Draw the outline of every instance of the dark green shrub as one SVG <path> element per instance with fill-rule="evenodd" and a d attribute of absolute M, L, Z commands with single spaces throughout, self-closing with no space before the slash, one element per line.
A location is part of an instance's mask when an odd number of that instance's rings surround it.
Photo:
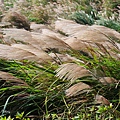
<path fill-rule="evenodd" d="M 86 25 L 86 24 L 90 25 L 94 24 L 94 20 L 95 21 L 92 17 L 92 16 L 87 14 L 83 11 L 79 12 L 76 12 L 72 15 L 72 19 L 76 21 L 77 23 Z"/>

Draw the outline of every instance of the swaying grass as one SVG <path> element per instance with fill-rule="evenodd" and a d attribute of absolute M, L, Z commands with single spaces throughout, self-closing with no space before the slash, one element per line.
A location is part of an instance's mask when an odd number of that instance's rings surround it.
<path fill-rule="evenodd" d="M 63 82 L 55 77 L 54 76 L 54 65 L 49 68 L 39 67 L 32 63 L 26 61 L 22 62 L 8 61 L 1 60 L 0 65 L 0 70 L 11 73 L 15 76 L 16 76 L 26 82 L 29 86 L 23 87 L 18 86 L 17 84 L 13 86 L 12 87 L 8 81 L 8 83 L 3 80 L 1 81 L 0 94 L 1 97 L 0 102 L 0 109 L 3 110 L 2 114 L 0 115 L 10 115 L 14 116 L 15 115 L 17 111 L 22 112 L 24 111 L 24 114 L 25 116 L 33 115 L 33 118 L 40 117 L 40 118 L 47 115 L 48 117 L 49 112 L 51 113 L 53 112 L 58 113 L 61 111 L 62 113 L 65 109 L 65 105 L 63 101 L 64 96 L 64 92 L 63 92 L 65 84 L 61 83 Z"/>
<path fill-rule="evenodd" d="M 77 74 L 73 74 L 74 70 L 69 74 L 69 70 L 63 74 L 62 78 L 66 78 L 67 79 L 60 79 L 55 76 L 56 75 L 55 71 L 59 66 L 52 63 L 39 65 L 34 62 L 30 62 L 26 60 L 20 61 L 12 61 L 0 60 L 0 71 L 3 71 L 9 73 L 14 76 L 20 79 L 20 81 L 12 82 L 9 80 L 2 79 L 0 75 L 0 111 L 1 109 L 0 118 L 2 120 L 9 120 L 13 118 L 17 118 L 23 120 L 28 120 L 33 119 L 40 120 L 44 119 L 49 120 L 49 119 L 56 120 L 58 119 L 63 120 L 83 120 L 81 119 L 90 120 L 102 120 L 100 119 L 109 120 L 115 120 L 113 119 L 119 120 L 120 114 L 120 81 L 119 83 L 120 77 L 119 73 L 120 69 L 120 61 L 116 59 L 112 58 L 113 57 L 109 55 L 103 56 L 96 56 L 90 57 L 86 54 L 79 53 L 78 51 L 74 51 L 70 50 L 73 52 L 67 54 L 71 54 L 85 63 L 74 62 L 80 66 L 84 66 L 84 70 L 89 70 L 92 76 L 87 76 L 83 75 L 82 77 L 76 77 L 75 81 L 72 84 L 67 78 L 68 77 L 70 78 Z M 75 12 L 72 17 L 77 22 L 81 24 L 86 24 L 91 25 L 95 23 L 109 27 L 114 29 L 120 32 L 120 26 L 119 22 L 115 22 L 110 20 L 102 19 L 96 16 L 89 11 L 92 9 L 92 6 L 88 7 L 91 9 L 86 9 L 82 6 L 84 8 L 80 8 L 86 12 Z M 26 15 L 30 21 L 34 21 L 37 23 L 48 23 L 51 18 L 46 10 L 46 9 L 39 7 L 32 12 L 31 13 L 29 9 Z M 66 90 L 80 82 L 90 86 L 90 91 L 83 91 L 74 96 L 66 97 Z M 113 84 L 102 84 L 99 79 L 105 77 L 114 78 L 117 82 Z M 104 104 L 96 103 L 96 95 L 101 95 L 103 99 L 110 102 L 110 104 Z M 68 4 L 72 1 L 67 0 L 68 7 L 64 14 L 60 13 L 68 17 L 68 13 L 73 12 L 72 10 L 76 10 L 80 6 L 76 6 L 76 8 L 70 8 Z M 89 1 L 85 0 L 80 0 L 82 1 L 74 0 L 79 4 L 90 5 Z M 19 86 L 21 80 L 28 85 Z M 47 1 L 40 1 L 44 3 L 44 7 L 47 5 Z M 36 7 L 39 5 L 39 1 L 36 1 L 35 5 Z M 8 4 L 8 6 L 13 7 L 13 0 L 12 4 Z M 60 4 L 64 5 L 64 0 Z M 52 0 L 53 3 L 57 1 Z M 32 1 L 28 1 L 31 2 L 32 5 Z M 54 13 L 53 11 L 50 13 Z M 120 51 L 116 51 L 119 53 Z"/>
<path fill-rule="evenodd" d="M 90 92 L 82 94 L 68 98 L 66 97 L 64 92 L 66 88 L 70 86 L 69 82 L 66 80 L 61 80 L 55 77 L 55 75 L 54 71 L 57 67 L 57 65 L 53 65 L 51 64 L 47 65 L 39 66 L 34 63 L 33 63 L 26 61 L 16 62 L 18 61 L 9 61 L 1 60 L 0 65 L 0 70 L 11 73 L 15 76 L 21 79 L 26 82 L 29 86 L 21 87 L 16 84 L 12 86 L 11 86 L 10 82 L 5 82 L 3 79 L 1 82 L 0 93 L 1 97 L 0 102 L 0 109 L 3 111 L 1 115 L 10 115 L 14 117 L 17 111 L 21 113 L 22 112 L 24 111 L 24 116 L 22 117 L 28 118 L 45 119 L 70 119 L 77 120 L 85 118 L 83 119 L 100 119 L 115 118 L 117 119 L 119 115 L 119 108 L 120 110 L 119 103 L 120 105 L 119 97 L 120 99 L 119 90 L 119 83 L 114 85 L 103 85 L 99 82 L 94 79 L 98 78 L 103 76 L 112 77 L 119 81 L 120 77 L 118 73 L 120 69 L 120 61 L 107 56 L 103 57 L 104 56 L 97 58 L 95 57 L 90 59 L 83 55 L 83 56 L 77 52 L 72 51 L 74 56 L 74 54 L 80 57 L 78 58 L 86 62 L 89 60 L 89 64 L 88 62 L 85 67 L 91 71 L 92 71 L 94 75 L 97 78 L 87 77 L 85 77 L 77 79 L 76 82 L 84 82 L 92 87 L 92 89 Z M 111 102 L 113 106 L 104 106 L 97 105 L 94 103 L 94 99 L 93 99 L 96 94 L 98 94 L 102 95 L 106 98 Z"/>

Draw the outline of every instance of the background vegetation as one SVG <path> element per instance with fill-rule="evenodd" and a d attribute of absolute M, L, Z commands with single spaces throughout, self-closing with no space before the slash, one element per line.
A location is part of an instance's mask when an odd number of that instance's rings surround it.
<path fill-rule="evenodd" d="M 109 54 L 104 55 L 106 56 L 101 55 L 98 58 L 95 53 L 96 51 L 94 49 L 90 50 L 93 56 L 91 59 L 89 56 L 84 55 L 77 51 L 71 50 L 66 52 L 71 55 L 84 62 L 83 63 L 76 61 L 71 64 L 64 63 L 63 61 L 54 64 L 50 62 L 45 64 L 39 65 L 35 62 L 31 62 L 27 60 L 18 61 L 12 60 L 0 60 L 0 107 L 1 113 L 0 120 L 11 120 L 15 119 L 26 120 L 43 120 L 64 120 L 62 119 L 69 120 L 119 120 L 120 116 L 120 86 L 119 82 L 120 78 L 120 61 L 114 58 Z M 5 0 L 5 11 L 7 11 L 14 7 L 16 10 L 16 8 L 30 20 L 28 21 L 45 24 L 50 24 L 54 22 L 58 17 L 75 20 L 78 23 L 86 25 L 94 25 L 92 24 L 102 25 L 113 29 L 120 32 L 120 18 L 119 13 L 120 1 L 106 0 L 67 0 L 27 0 L 23 3 L 18 1 L 12 0 Z M 76 94 L 71 95 L 67 94 L 67 90 L 71 87 L 80 83 L 84 83 L 86 89 L 83 89 Z M 116 81 L 114 84 L 108 82 L 110 84 L 102 83 L 99 78 L 103 78 L 106 77 Z M 76 75 L 76 67 L 74 64 L 80 67 L 79 70 L 81 70 L 83 66 L 86 73 L 79 72 L 79 75 Z M 73 72 L 69 71 L 69 66 L 73 66 Z M 62 63 L 66 64 L 66 66 L 58 66 Z M 119 49 L 113 52 L 120 53 Z M 1 16 L 5 13 L 1 11 Z M 87 74 L 89 70 L 90 74 Z M 107 81 L 108 79 L 104 78 Z M 83 76 L 80 75 L 83 74 Z"/>

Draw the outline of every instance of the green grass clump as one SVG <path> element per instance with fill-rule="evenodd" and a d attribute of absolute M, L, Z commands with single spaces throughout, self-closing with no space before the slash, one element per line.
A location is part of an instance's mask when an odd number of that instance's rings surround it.
<path fill-rule="evenodd" d="M 77 23 L 87 25 L 85 24 L 90 25 L 94 24 L 94 19 L 92 18 L 93 17 L 87 14 L 83 11 L 81 12 L 75 12 L 72 17 L 72 19 L 76 21 Z"/>
<path fill-rule="evenodd" d="M 113 20 L 109 19 L 106 19 L 102 17 L 97 16 L 99 17 L 89 14 L 86 13 L 82 11 L 80 12 L 75 12 L 71 17 L 71 19 L 75 20 L 77 23 L 85 25 L 91 25 L 95 24 L 104 26 L 115 30 L 119 32 L 120 32 L 120 22 L 118 21 Z"/>
<path fill-rule="evenodd" d="M 102 19 L 95 21 L 95 24 L 104 26 L 115 30 L 119 32 L 120 32 L 120 22 L 114 21 L 115 20 L 104 19 L 100 18 Z"/>
<path fill-rule="evenodd" d="M 0 100 L 0 108 L 3 112 L 2 111 L 2 115 L 9 115 L 13 116 L 17 113 L 15 112 L 23 112 L 24 110 L 25 115 L 27 114 L 31 115 L 35 115 L 41 119 L 41 117 L 44 117 L 50 113 L 56 113 L 63 112 L 64 110 L 65 105 L 63 101 L 64 93 L 64 82 L 61 81 L 54 76 L 54 66 L 48 67 L 50 68 L 36 66 L 35 63 L 31 63 L 27 61 L 18 62 L 16 61 L 9 61 L 1 60 L 0 65 L 0 69 L 1 71 L 8 72 L 19 78 L 24 81 L 29 85 L 27 86 L 20 87 L 17 83 L 15 85 L 11 86 L 11 83 L 3 80 L 0 83 L 0 96 L 2 96 L 2 98 Z"/>

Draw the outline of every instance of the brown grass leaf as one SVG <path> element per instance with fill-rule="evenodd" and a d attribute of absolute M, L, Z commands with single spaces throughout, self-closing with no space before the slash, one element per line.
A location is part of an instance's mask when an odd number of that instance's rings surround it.
<path fill-rule="evenodd" d="M 66 79 L 72 81 L 70 82 L 74 82 L 76 79 L 87 76 L 92 76 L 92 75 L 89 70 L 88 70 L 82 66 L 80 66 L 74 63 L 66 63 L 68 64 L 64 64 L 60 66 L 61 67 L 57 69 L 56 72 L 58 73 L 55 75 L 61 79 L 65 80 Z"/>
<path fill-rule="evenodd" d="M 104 42 L 105 40 L 109 40 L 110 39 L 106 37 L 108 36 L 112 38 L 113 38 L 117 39 L 120 43 L 120 33 L 112 29 L 108 28 L 104 26 L 96 25 L 89 26 L 85 25 L 81 25 L 71 20 L 68 20 L 60 18 L 55 22 L 55 28 L 60 31 L 64 32 L 65 34 L 72 35 L 74 37 L 76 37 L 82 40 L 86 40 L 97 41 L 95 42 L 99 41 L 103 41 Z"/>
<path fill-rule="evenodd" d="M 117 83 L 117 80 L 111 77 L 103 77 L 98 80 L 104 85 L 113 84 Z"/>
<path fill-rule="evenodd" d="M 66 96 L 69 97 L 73 96 L 84 93 L 84 92 L 88 92 L 89 91 L 91 87 L 88 85 L 82 82 L 78 82 L 80 83 L 75 84 L 65 91 L 66 92 Z"/>
<path fill-rule="evenodd" d="M 48 54 L 54 59 L 56 59 L 59 63 L 59 61 L 66 62 L 70 62 L 75 61 L 79 62 L 84 63 L 84 62 L 76 58 L 69 55 L 70 54 L 65 54 L 53 53 Z"/>
<path fill-rule="evenodd" d="M 29 52 L 39 58 L 39 60 L 43 61 L 47 61 L 50 60 L 51 62 L 52 58 L 50 56 L 41 49 L 38 49 L 30 45 L 18 44 L 12 44 L 11 46 L 15 48 L 18 48 Z M 26 57 L 27 57 L 27 56 L 26 55 Z"/>
<path fill-rule="evenodd" d="M 101 95 L 96 95 L 95 98 L 95 103 L 100 104 L 106 105 L 110 105 L 110 103 L 106 98 Z"/>
<path fill-rule="evenodd" d="M 30 31 L 30 23 L 25 16 L 21 14 L 22 13 L 15 11 L 12 10 L 8 11 L 2 19 L 2 22 L 10 22 L 10 23 L 18 28 L 23 28 Z"/>
<path fill-rule="evenodd" d="M 49 48 L 57 48 L 59 50 L 64 50 L 69 49 L 69 46 L 63 41 L 62 40 L 60 34 L 47 29 L 43 29 L 42 32 L 43 33 L 31 32 L 21 29 L 12 28 L 8 29 L 7 28 L 5 29 L 1 29 L 0 32 L 3 32 L 4 36 L 3 35 L 4 39 L 4 43 L 6 44 L 10 44 L 10 45 L 14 43 L 29 44 L 37 48 L 37 49 L 41 49 L 42 48 L 43 50 L 47 50 Z"/>
<path fill-rule="evenodd" d="M 110 37 L 116 39 L 120 42 L 120 33 L 116 31 L 115 30 L 104 26 L 98 25 L 92 25 L 91 28 L 101 32 L 101 33 Z"/>
<path fill-rule="evenodd" d="M 120 57 L 119 57 L 119 54 L 118 54 L 119 53 L 119 43 L 113 42 L 113 44 L 111 44 L 107 42 L 104 42 L 104 43 L 95 43 L 99 49 L 99 53 L 101 51 L 103 54 L 108 55 L 112 57 L 119 59 Z M 116 51 L 116 52 L 115 52 Z M 118 53 L 117 53 L 118 52 Z"/>
<path fill-rule="evenodd" d="M 32 33 L 23 29 L 9 28 L 10 29 L 5 28 L 7 29 L 1 29 L 1 32 L 3 32 L 4 36 L 3 35 L 4 39 L 4 43 L 7 44 L 11 44 L 9 45 L 17 43 L 25 44 L 29 44 L 37 48 L 37 49 L 41 49 L 42 44 L 46 44 L 37 39 L 35 37 L 35 40 L 33 35 L 32 37 Z M 35 33 L 38 34 L 39 36 L 42 34 L 39 33 Z"/>
<path fill-rule="evenodd" d="M 43 62 L 48 60 L 47 58 L 49 58 L 49 59 L 49 61 L 51 57 L 49 57 L 46 55 L 47 54 L 42 51 L 39 51 L 39 56 L 37 53 L 38 52 L 35 48 L 30 46 L 18 44 L 19 45 L 14 45 L 12 46 L 0 44 L 0 58 L 4 59 L 17 60 L 24 60 L 24 59 L 32 61 Z M 31 49 L 30 51 L 28 50 Z M 33 50 L 34 52 L 31 51 Z M 34 51 L 36 50 L 36 52 Z M 41 55 L 40 53 L 41 52 Z"/>
<path fill-rule="evenodd" d="M 75 22 L 71 20 L 68 20 L 60 18 L 55 22 L 55 29 L 64 33 L 67 35 L 71 35 L 77 32 L 88 28 L 88 26 L 78 24 Z"/>
<path fill-rule="evenodd" d="M 42 33 L 38 38 L 38 40 L 42 41 L 46 44 L 45 45 L 40 47 L 44 48 L 42 47 L 47 48 L 57 48 L 59 50 L 66 50 L 67 48 L 67 50 L 71 48 L 68 46 L 69 45 L 65 43 L 60 37 L 60 35 L 54 32 L 47 29 L 43 29 L 42 32 Z"/>
<path fill-rule="evenodd" d="M 5 80 L 7 82 L 8 81 L 13 83 L 17 83 L 17 85 L 22 86 L 28 86 L 28 84 L 22 80 L 18 78 L 15 77 L 9 73 L 1 71 L 0 72 L 0 80 Z"/>

